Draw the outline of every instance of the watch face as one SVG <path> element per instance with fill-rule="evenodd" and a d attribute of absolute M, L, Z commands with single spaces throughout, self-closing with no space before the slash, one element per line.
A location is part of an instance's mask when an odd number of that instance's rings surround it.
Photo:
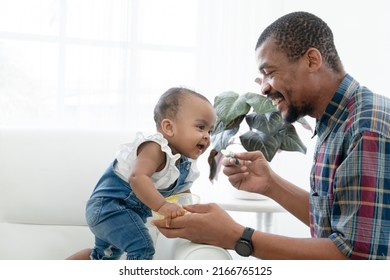
<path fill-rule="evenodd" d="M 250 243 L 244 240 L 240 240 L 236 243 L 235 250 L 239 255 L 247 257 L 251 255 L 252 253 L 252 247 Z"/>

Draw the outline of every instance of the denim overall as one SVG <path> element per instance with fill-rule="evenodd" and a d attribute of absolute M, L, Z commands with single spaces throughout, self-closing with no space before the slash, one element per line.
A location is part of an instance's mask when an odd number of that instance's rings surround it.
<path fill-rule="evenodd" d="M 151 217 L 151 210 L 136 197 L 129 184 L 118 176 L 114 170 L 116 159 L 104 173 L 97 184 L 86 206 L 86 219 L 89 226 L 95 237 L 95 246 L 91 254 L 91 259 L 108 259 L 110 260 L 119 259 L 125 251 L 127 255 L 127 259 L 152 259 L 155 252 L 152 239 L 146 226 L 145 225 L 147 217 Z M 185 182 L 191 166 L 191 162 L 186 157 L 182 156 L 180 163 L 175 165 L 180 172 L 179 178 L 169 187 L 163 190 L 157 190 L 165 197 L 167 197 L 180 192 L 184 188 L 193 182 Z"/>

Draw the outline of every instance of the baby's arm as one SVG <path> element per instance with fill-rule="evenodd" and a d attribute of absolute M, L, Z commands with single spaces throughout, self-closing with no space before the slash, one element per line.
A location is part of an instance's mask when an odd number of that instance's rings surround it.
<path fill-rule="evenodd" d="M 163 169 L 166 163 L 166 157 L 165 153 L 161 151 L 160 145 L 154 142 L 147 142 L 138 147 L 138 155 L 132 172 L 129 179 L 129 182 L 138 199 L 140 200 L 152 210 L 162 215 L 167 219 L 167 223 L 169 223 L 170 219 L 180 215 L 184 215 L 185 211 L 178 205 L 167 202 L 163 196 L 159 193 L 151 179 L 151 177 L 154 173 Z"/>

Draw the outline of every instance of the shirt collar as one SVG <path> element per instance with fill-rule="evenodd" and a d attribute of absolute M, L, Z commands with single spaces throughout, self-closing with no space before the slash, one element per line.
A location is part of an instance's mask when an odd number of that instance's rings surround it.
<path fill-rule="evenodd" d="M 343 121 L 341 116 L 346 109 L 349 101 L 354 92 L 358 86 L 358 84 L 350 75 L 346 74 L 346 75 L 340 84 L 330 102 L 327 106 L 323 115 L 317 120 L 316 127 L 314 135 L 318 134 L 319 137 L 324 138 L 333 128 L 338 122 Z"/>

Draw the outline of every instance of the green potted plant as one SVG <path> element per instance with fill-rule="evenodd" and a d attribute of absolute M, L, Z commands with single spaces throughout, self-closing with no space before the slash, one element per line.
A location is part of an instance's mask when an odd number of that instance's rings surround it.
<path fill-rule="evenodd" d="M 222 155 L 221 151 L 233 144 L 237 144 L 237 136 L 239 133 L 239 143 L 245 150 L 250 151 L 260 150 L 264 155 L 266 159 L 270 162 L 279 150 L 290 151 L 296 151 L 306 153 L 306 147 L 301 140 L 295 129 L 294 125 L 283 121 L 281 114 L 268 98 L 263 95 L 249 92 L 241 95 L 235 92 L 224 92 L 215 97 L 214 102 L 214 106 L 217 117 L 217 121 L 215 127 L 211 133 L 211 139 L 212 147 L 208 159 L 210 169 L 209 178 L 211 181 L 215 180 L 220 168 Z M 302 124 L 304 128 L 312 130 L 309 124 L 303 117 L 297 121 Z M 244 118 L 249 129 L 242 134 L 242 123 Z"/>

